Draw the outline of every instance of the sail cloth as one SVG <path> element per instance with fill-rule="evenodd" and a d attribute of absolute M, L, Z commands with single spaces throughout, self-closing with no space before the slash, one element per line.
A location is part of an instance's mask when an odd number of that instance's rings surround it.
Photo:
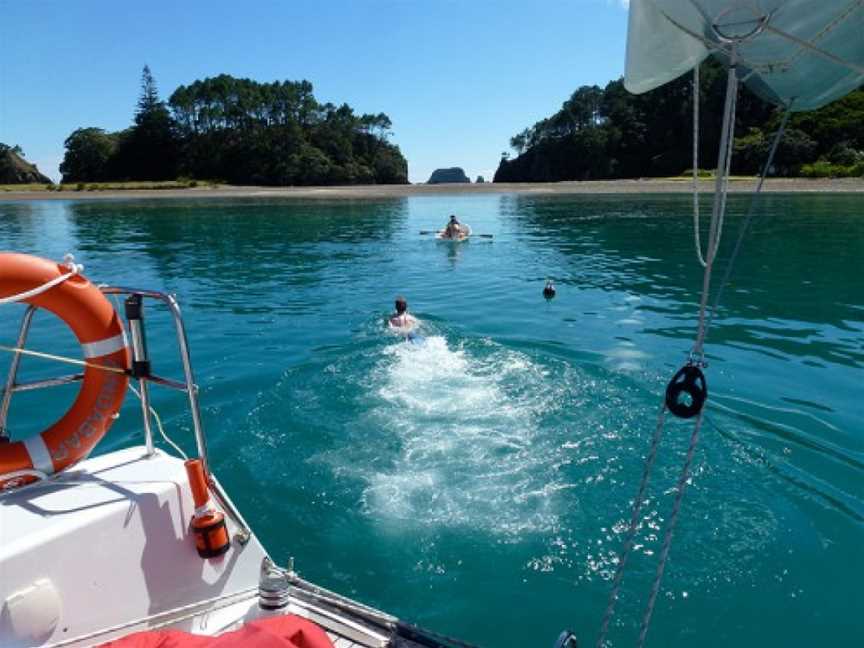
<path fill-rule="evenodd" d="M 754 92 L 767 101 L 799 111 L 814 110 L 848 94 L 864 84 L 864 0 L 630 0 L 625 86 L 631 92 L 640 94 L 667 83 L 693 68 L 712 55 L 728 66 L 734 41 L 738 78 Z"/>

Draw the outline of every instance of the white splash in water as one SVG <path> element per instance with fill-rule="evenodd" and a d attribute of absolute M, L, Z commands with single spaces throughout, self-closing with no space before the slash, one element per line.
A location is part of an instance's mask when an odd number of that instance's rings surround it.
<path fill-rule="evenodd" d="M 372 386 L 377 396 L 368 414 L 377 425 L 396 437 L 399 448 L 386 469 L 362 474 L 368 484 L 363 495 L 365 510 L 371 515 L 406 522 L 439 526 L 466 526 L 507 535 L 554 528 L 558 520 L 555 508 L 556 493 L 570 485 L 560 482 L 549 453 L 557 447 L 542 441 L 537 418 L 554 406 L 564 386 L 551 389 L 546 371 L 522 354 L 493 347 L 489 354 L 475 356 L 462 349 L 450 350 L 444 337 L 434 336 L 419 344 L 398 344 L 390 346 L 373 373 Z"/>

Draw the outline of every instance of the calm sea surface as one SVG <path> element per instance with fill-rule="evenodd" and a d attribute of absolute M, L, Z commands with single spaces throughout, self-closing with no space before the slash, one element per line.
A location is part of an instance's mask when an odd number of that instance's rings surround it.
<path fill-rule="evenodd" d="M 152 201 L 0 203 L 0 248 L 56 258 L 71 250 L 95 281 L 175 292 L 184 308 L 215 471 L 273 556 L 283 564 L 292 555 L 303 576 L 435 630 L 486 646 L 550 646 L 563 627 L 575 629 L 587 646 L 595 639 L 664 385 L 683 360 L 693 338 L 701 270 L 695 258 L 689 197 L 531 197 L 502 195 L 411 198 L 376 202 Z M 711 400 L 649 639 L 652 646 L 863 646 L 864 630 L 864 202 L 859 196 L 767 196 L 707 346 Z M 611 638 L 615 647 L 634 644 L 691 424 L 672 422 L 666 432 Z M 16 439 L 40 429 L 64 412 L 76 389 L 67 388 L 16 395 L 9 424 Z M 169 319 L 151 306 L 147 334 L 157 372 L 180 375 Z M 400 292 L 423 323 L 424 345 L 409 344 L 385 332 L 381 323 Z M 174 437 L 190 452 L 194 446 L 183 396 L 154 387 L 154 403 Z M 38 316 L 29 347 L 56 353 L 79 354 L 71 334 L 49 316 Z M 98 453 L 142 442 L 136 399 L 131 398 Z M 417 234 L 442 224 L 451 212 L 492 238 L 454 245 Z M 12 344 L 21 307 L 0 306 L 0 343 Z M 735 196 L 722 250 L 727 255 L 749 199 Z M 56 365 L 27 359 L 25 379 L 57 374 Z M 556 280 L 559 295 L 548 304 L 540 294 L 546 277 Z"/>

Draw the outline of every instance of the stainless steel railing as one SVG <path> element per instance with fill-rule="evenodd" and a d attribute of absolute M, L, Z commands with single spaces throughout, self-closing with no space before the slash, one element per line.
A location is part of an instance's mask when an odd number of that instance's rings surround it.
<path fill-rule="evenodd" d="M 202 423 L 198 398 L 199 389 L 195 381 L 184 322 L 179 304 L 173 295 L 156 291 L 112 286 L 99 286 L 104 295 L 127 295 L 126 312 L 132 347 L 133 369 L 129 372 L 131 378 L 137 380 L 140 399 L 147 456 L 152 456 L 155 450 L 151 420 L 149 383 L 154 383 L 168 388 L 186 393 L 192 421 L 197 451 L 214 495 L 225 512 L 234 520 L 241 529 L 236 539 L 245 544 L 252 533 L 239 512 L 212 476 L 209 463 L 206 438 Z M 174 324 L 183 372 L 183 380 L 179 381 L 155 375 L 150 370 L 147 348 L 143 312 L 143 299 L 155 300 L 167 306 Z M 0 440 L 7 437 L 6 423 L 13 393 L 56 386 L 82 380 L 84 373 L 78 373 L 45 380 L 22 383 L 16 382 L 22 353 L 14 351 L 0 404 Z M 36 307 L 31 305 L 25 311 L 19 330 L 16 349 L 24 349 Z"/>

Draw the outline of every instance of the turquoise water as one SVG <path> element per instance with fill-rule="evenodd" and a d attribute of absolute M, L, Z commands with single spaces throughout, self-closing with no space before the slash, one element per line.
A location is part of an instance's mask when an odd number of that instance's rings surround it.
<path fill-rule="evenodd" d="M 534 197 L 415 197 L 381 202 L 152 201 L 0 203 L 0 248 L 58 258 L 72 250 L 93 280 L 176 292 L 184 307 L 215 471 L 277 561 L 294 556 L 302 575 L 430 628 L 486 646 L 551 646 L 560 629 L 570 626 L 588 646 L 596 637 L 623 531 L 665 383 L 686 356 L 694 329 L 701 270 L 695 259 L 688 197 Z M 708 344 L 711 403 L 649 639 L 653 646 L 864 645 L 861 588 L 864 572 L 864 346 L 864 201 L 856 196 L 768 196 Z M 637 545 L 610 638 L 615 646 L 633 645 L 691 426 L 673 421 L 664 439 Z M 15 396 L 10 424 L 16 439 L 50 423 L 74 397 L 74 387 Z M 383 331 L 382 322 L 400 292 L 423 323 L 424 345 L 409 344 Z M 179 376 L 168 318 L 150 308 L 148 334 L 156 372 Z M 154 403 L 175 437 L 191 451 L 190 422 L 181 396 L 154 387 Z M 442 223 L 451 211 L 491 239 L 452 244 L 417 235 Z M 37 318 L 31 348 L 76 354 L 71 334 L 45 315 Z M 141 442 L 136 403 L 132 397 L 99 452 Z M 0 313 L 0 343 L 11 344 L 21 308 L 5 306 Z M 723 247 L 728 252 L 748 199 L 735 196 Z M 27 359 L 24 378 L 57 374 L 56 366 Z M 559 295 L 548 304 L 540 294 L 546 277 L 555 278 Z"/>

